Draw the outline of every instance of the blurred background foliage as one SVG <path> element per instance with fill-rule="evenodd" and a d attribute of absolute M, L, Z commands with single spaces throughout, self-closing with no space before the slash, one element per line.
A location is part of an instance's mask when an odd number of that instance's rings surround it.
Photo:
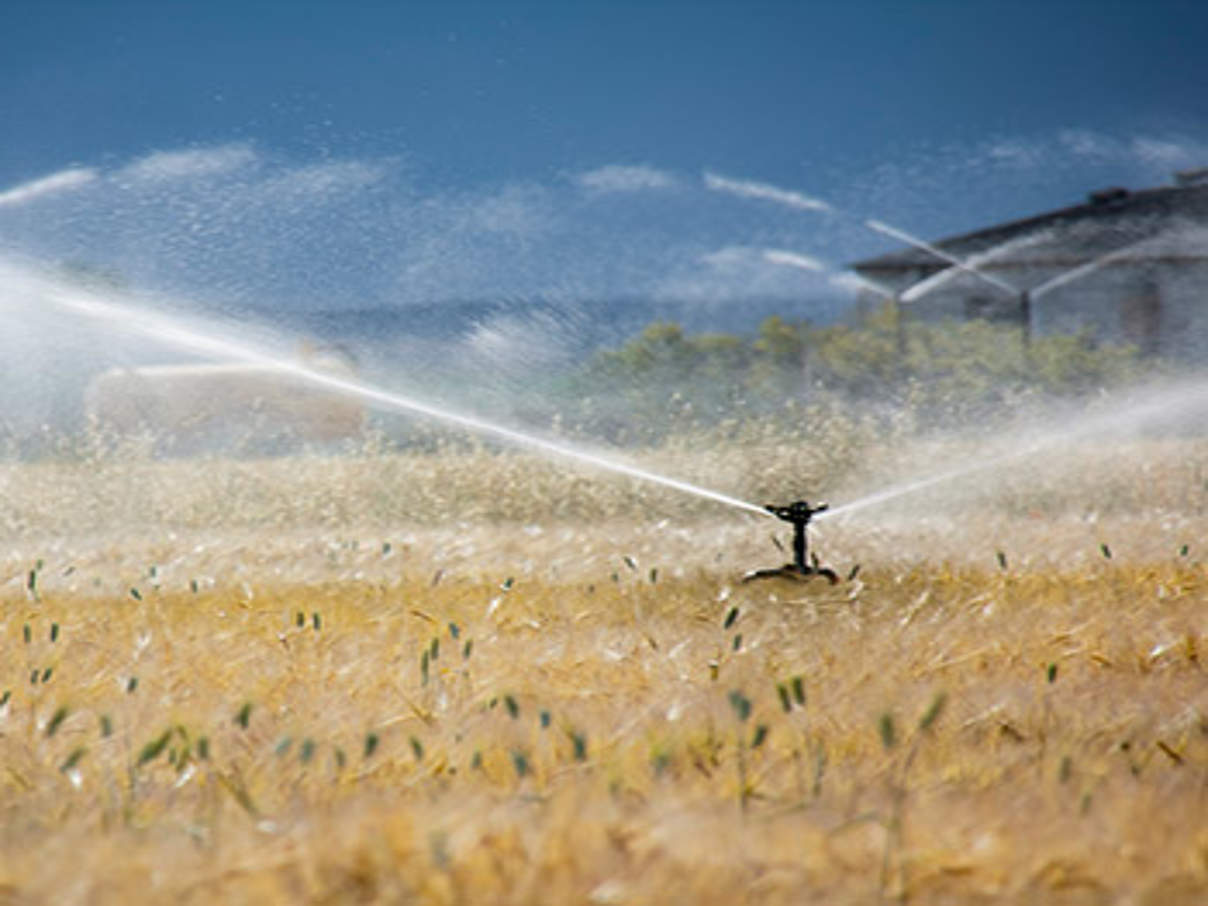
<path fill-rule="evenodd" d="M 1130 347 L 1101 344 L 1088 334 L 1024 337 L 1018 326 L 980 321 L 924 322 L 903 318 L 889 305 L 853 323 L 818 326 L 769 316 L 752 336 L 712 333 L 688 334 L 676 323 L 654 322 L 619 347 L 600 350 L 562 383 L 560 396 L 567 402 L 561 419 L 586 434 L 621 442 L 651 442 L 686 430 L 713 429 L 724 423 L 754 418 L 791 424 L 823 414 L 859 413 L 859 419 L 920 431 L 967 426 L 971 422 L 992 423 L 1026 414 L 1027 409 L 1101 393 L 1163 372 L 1163 364 Z"/>

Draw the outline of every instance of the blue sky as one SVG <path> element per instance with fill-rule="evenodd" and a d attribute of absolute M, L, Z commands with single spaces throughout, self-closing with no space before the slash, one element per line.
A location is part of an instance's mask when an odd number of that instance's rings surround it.
<path fill-rule="evenodd" d="M 0 250 L 112 266 L 148 287 L 232 300 L 256 298 L 314 307 L 412 302 L 477 295 L 577 297 L 626 294 L 713 299 L 754 292 L 805 298 L 844 291 L 840 264 L 893 245 L 852 222 L 716 186 L 752 182 L 821 197 L 855 214 L 877 216 L 930 238 L 1067 203 L 1102 185 L 1162 183 L 1173 169 L 1208 163 L 1208 3 L 1099 1 L 923 2 L 241 3 L 7 1 L 0 38 Z"/>

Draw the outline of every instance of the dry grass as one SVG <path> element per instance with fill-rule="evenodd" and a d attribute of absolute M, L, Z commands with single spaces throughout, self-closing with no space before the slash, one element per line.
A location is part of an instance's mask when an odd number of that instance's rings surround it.
<path fill-rule="evenodd" d="M 1203 445 L 1166 441 L 1100 455 L 1083 450 L 1064 474 L 1054 458 L 1034 472 L 1052 486 L 1047 494 L 1018 470 L 992 483 L 983 474 L 924 520 L 902 512 L 820 524 L 821 553 L 842 571 L 861 561 L 858 579 L 838 586 L 735 583 L 741 569 L 782 558 L 766 541 L 773 524 L 511 455 L 182 462 L 0 467 L 2 521 L 0 725 L 0 902 L 381 902 L 466 903 L 1203 902 L 1208 894 L 1208 693 L 1201 664 L 1208 646 L 1208 579 L 1200 560 Z M 752 500 L 801 493 L 800 450 L 721 448 L 649 463 Z M 851 469 L 850 487 L 873 478 Z"/>

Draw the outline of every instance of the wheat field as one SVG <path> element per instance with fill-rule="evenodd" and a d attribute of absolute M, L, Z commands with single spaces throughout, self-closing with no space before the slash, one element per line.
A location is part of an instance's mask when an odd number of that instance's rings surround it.
<path fill-rule="evenodd" d="M 787 526 L 739 510 L 516 453 L 466 448 L 433 453 L 162 461 L 133 457 L 0 465 L 0 641 L 0 903 L 860 903 L 1195 903 L 1208 901 L 1208 685 L 1208 584 L 1204 564 L 1206 444 L 1168 439 L 1056 450 L 815 526 L 814 549 L 846 579 L 839 584 L 738 581 L 744 570 L 783 562 Z M 664 447 L 640 463 L 758 503 L 827 494 L 835 504 L 970 456 L 965 449 L 868 450 L 858 463 L 798 442 L 752 437 L 728 444 Z"/>

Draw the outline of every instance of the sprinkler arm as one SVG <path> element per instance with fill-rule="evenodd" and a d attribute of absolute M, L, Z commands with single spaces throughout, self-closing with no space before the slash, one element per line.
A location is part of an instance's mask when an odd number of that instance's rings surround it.
<path fill-rule="evenodd" d="M 782 520 L 795 524 L 799 523 L 808 524 L 814 514 L 829 510 L 829 503 L 821 502 L 811 507 L 807 501 L 802 500 L 786 505 L 766 504 L 764 510 Z"/>

